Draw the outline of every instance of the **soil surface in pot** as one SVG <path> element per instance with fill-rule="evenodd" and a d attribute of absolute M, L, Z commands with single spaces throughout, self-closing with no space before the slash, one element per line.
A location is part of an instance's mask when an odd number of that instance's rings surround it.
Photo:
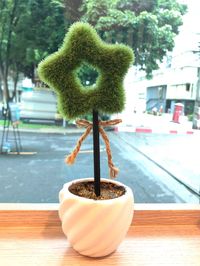
<path fill-rule="evenodd" d="M 69 190 L 71 193 L 81 197 L 84 197 L 90 199 L 98 200 L 102 200 L 113 199 L 121 196 L 125 194 L 126 191 L 124 187 L 122 186 L 117 185 L 110 182 L 101 182 L 101 194 L 98 198 L 95 194 L 94 189 L 94 182 L 89 181 L 87 182 L 73 183 L 69 188 Z"/>

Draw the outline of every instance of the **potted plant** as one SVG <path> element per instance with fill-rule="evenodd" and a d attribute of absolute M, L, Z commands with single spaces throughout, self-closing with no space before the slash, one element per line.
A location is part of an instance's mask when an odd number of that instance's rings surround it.
<path fill-rule="evenodd" d="M 99 121 L 99 112 L 109 114 L 118 113 L 122 111 L 124 107 L 125 97 L 123 87 L 123 80 L 126 73 L 133 60 L 133 51 L 128 47 L 121 44 L 107 44 L 101 40 L 93 27 L 86 23 L 77 22 L 71 26 L 65 38 L 62 46 L 59 50 L 42 61 L 38 67 L 39 78 L 57 91 L 60 110 L 64 117 L 69 119 L 73 119 L 91 112 L 93 116 L 93 123 L 82 119 L 77 122 L 80 126 L 86 127 L 86 131 L 78 141 L 74 150 L 66 159 L 66 163 L 73 164 L 80 149 L 82 142 L 93 129 L 94 172 L 94 178 L 88 178 L 77 180 L 64 184 L 59 194 L 60 205 L 59 210 L 59 215 L 62 222 L 62 228 L 73 248 L 81 254 L 92 257 L 100 257 L 105 256 L 115 251 L 117 247 L 125 236 L 132 220 L 133 212 L 133 194 L 131 189 L 123 184 L 111 179 L 100 179 L 100 170 L 99 131 L 105 142 L 111 178 L 117 177 L 118 169 L 113 165 L 109 141 L 103 127 L 117 124 L 121 120 Z M 98 70 L 98 77 L 95 86 L 84 88 L 77 76 L 77 70 L 83 62 L 90 64 Z"/>

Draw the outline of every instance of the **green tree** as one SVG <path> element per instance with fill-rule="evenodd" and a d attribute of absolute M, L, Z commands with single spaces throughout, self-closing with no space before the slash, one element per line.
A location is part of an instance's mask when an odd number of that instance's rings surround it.
<path fill-rule="evenodd" d="M 185 5 L 180 4 L 175 0 L 171 0 L 167 1 L 163 0 L 122 0 L 124 1 L 116 0 L 103 0 L 99 1 L 91 0 L 82 0 L 81 11 L 83 14 L 81 19 L 95 26 L 102 38 L 107 41 L 113 43 L 121 42 L 129 45 L 133 48 L 135 55 L 135 65 L 139 66 L 141 69 L 146 71 L 148 77 L 150 77 L 153 70 L 158 69 L 159 64 L 168 51 L 172 50 L 174 46 L 174 38 L 178 31 L 179 26 L 182 25 L 182 17 L 186 12 L 187 9 Z"/>
<path fill-rule="evenodd" d="M 82 0 L 66 0 L 64 1 L 65 7 L 65 15 L 67 19 L 70 23 L 71 24 L 75 22 L 80 20 L 80 19 L 83 14 L 80 9 L 80 8 L 82 4 Z"/>
<path fill-rule="evenodd" d="M 8 83 L 8 77 L 10 70 L 11 72 L 11 67 L 14 55 L 13 48 L 13 47 L 17 45 L 13 42 L 13 38 L 16 34 L 16 30 L 18 26 L 20 20 L 23 19 L 23 15 L 26 9 L 26 1 L 22 0 L 4 0 L 0 1 L 0 79 L 1 79 L 4 90 L 4 100 L 5 98 L 8 102 L 12 97 L 9 92 Z M 15 54 L 17 54 L 17 51 L 15 51 Z"/>
<path fill-rule="evenodd" d="M 26 60 L 27 64 L 24 70 L 29 77 L 34 78 L 34 74 L 35 68 L 40 61 L 48 55 L 56 51 L 61 44 L 65 35 L 65 29 L 67 25 L 64 14 L 65 12 L 65 8 L 62 0 L 32 0 L 30 3 L 29 11 L 31 15 L 26 18 L 26 25 L 24 24 L 25 30 L 24 28 L 26 43 L 27 41 Z"/>
<path fill-rule="evenodd" d="M 34 78 L 35 66 L 46 56 L 57 50 L 61 43 L 65 34 L 64 4 L 62 0 L 1 0 L 0 3 L 0 78 L 2 82 L 4 94 L 4 98 L 7 102 L 13 99 L 15 95 L 18 78 L 20 71 L 29 77 Z M 8 77 L 13 77 L 15 88 L 11 96 L 8 84 Z"/>

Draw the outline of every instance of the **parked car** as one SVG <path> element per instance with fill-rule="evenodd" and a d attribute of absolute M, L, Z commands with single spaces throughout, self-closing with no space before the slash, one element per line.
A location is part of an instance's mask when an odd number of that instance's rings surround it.
<path fill-rule="evenodd" d="M 57 111 L 57 99 L 56 95 L 52 90 L 48 89 L 36 89 L 38 90 L 29 91 L 25 91 L 22 93 L 20 107 L 20 119 L 25 122 L 33 122 L 52 123 L 56 123 L 61 121 L 61 118 Z"/>

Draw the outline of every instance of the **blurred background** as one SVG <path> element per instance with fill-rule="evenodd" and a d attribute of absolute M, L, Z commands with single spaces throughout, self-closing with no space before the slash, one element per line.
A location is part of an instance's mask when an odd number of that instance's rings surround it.
<path fill-rule="evenodd" d="M 134 50 L 135 61 L 124 78 L 124 87 L 126 95 L 126 105 L 122 114 L 116 114 L 111 117 L 106 114 L 100 114 L 103 120 L 118 117 L 123 118 L 123 123 L 108 132 L 112 147 L 114 160 L 121 169 L 118 179 L 131 186 L 135 193 L 136 202 L 200 202 L 200 172 L 198 164 L 200 136 L 200 28 L 197 22 L 200 11 L 200 2 L 193 0 L 86 0 L 0 0 L 0 139 L 1 143 L 0 166 L 0 202 L 57 202 L 57 194 L 63 183 L 74 178 L 93 176 L 92 141 L 90 137 L 84 143 L 76 164 L 70 168 L 64 164 L 64 158 L 73 148 L 83 130 L 76 127 L 75 122 L 61 116 L 56 95 L 53 88 L 49 88 L 38 79 L 37 66 L 40 61 L 50 54 L 58 50 L 70 25 L 77 21 L 87 22 L 93 25 L 103 40 L 108 43 L 123 43 L 128 45 Z M 77 75 L 85 89 L 95 85 L 99 71 L 85 61 L 76 71 Z M 108 177 L 107 163 L 104 145 L 101 142 L 102 177 Z M 91 113 L 83 117 L 91 121 Z"/>

